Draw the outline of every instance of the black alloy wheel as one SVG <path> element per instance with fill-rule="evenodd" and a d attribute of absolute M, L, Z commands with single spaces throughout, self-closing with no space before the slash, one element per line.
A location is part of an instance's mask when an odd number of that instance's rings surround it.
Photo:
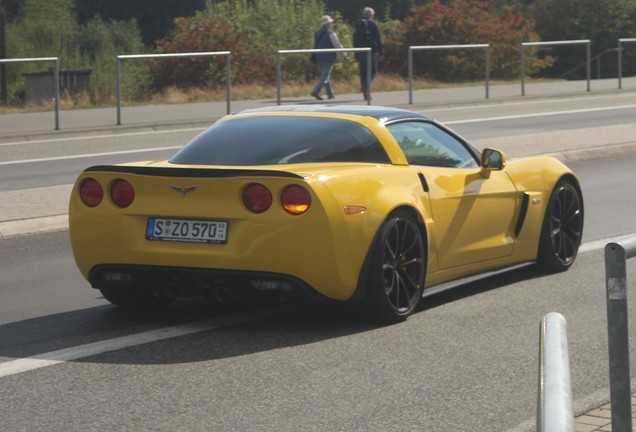
<path fill-rule="evenodd" d="M 543 224 L 541 235 L 538 262 L 545 270 L 556 272 L 567 270 L 575 260 L 582 239 L 584 214 L 582 197 L 578 187 L 572 180 L 566 179 L 557 184 L 550 197 Z"/>
<path fill-rule="evenodd" d="M 367 300 L 375 316 L 386 322 L 393 323 L 403 321 L 415 310 L 423 292 L 426 267 L 426 255 L 421 228 L 410 214 L 405 211 L 396 211 L 389 216 L 379 231 L 379 235 L 373 255 Z"/>

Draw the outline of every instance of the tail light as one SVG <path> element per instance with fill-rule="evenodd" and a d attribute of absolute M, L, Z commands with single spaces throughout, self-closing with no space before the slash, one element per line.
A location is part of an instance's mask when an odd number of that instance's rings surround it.
<path fill-rule="evenodd" d="M 272 205 L 272 193 L 263 185 L 256 183 L 252 183 L 244 189 L 242 197 L 245 207 L 249 210 L 255 213 L 263 213 Z"/>
<path fill-rule="evenodd" d="M 81 183 L 79 187 L 79 192 L 80 198 L 84 204 L 90 207 L 94 207 L 100 204 L 103 198 L 103 190 L 101 186 L 98 181 L 92 178 L 85 178 Z"/>
<path fill-rule="evenodd" d="M 291 185 L 286 187 L 281 196 L 281 203 L 284 209 L 289 213 L 293 215 L 299 215 L 304 213 L 311 207 L 311 197 L 308 191 L 303 187 L 296 185 Z"/>
<path fill-rule="evenodd" d="M 135 197 L 135 191 L 130 183 L 122 179 L 119 179 L 114 181 L 111 185 L 110 190 L 110 195 L 113 203 L 121 208 L 125 208 L 129 206 L 133 201 Z"/>

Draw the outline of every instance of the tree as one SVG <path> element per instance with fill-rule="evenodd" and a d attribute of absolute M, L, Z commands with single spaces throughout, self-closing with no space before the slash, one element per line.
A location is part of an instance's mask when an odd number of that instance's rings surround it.
<path fill-rule="evenodd" d="M 310 48 L 311 35 L 317 29 L 319 17 L 325 13 L 324 5 L 319 1 L 309 0 L 260 0 L 256 2 L 245 0 L 238 0 L 230 2 L 217 3 L 210 1 L 203 12 L 176 20 L 174 28 L 166 39 L 156 42 L 160 52 L 232 51 L 232 82 L 239 84 L 274 84 L 276 76 L 276 49 L 299 49 Z M 199 58 L 153 62 L 151 66 L 155 79 L 155 88 L 160 89 L 169 86 L 191 87 L 200 85 L 213 87 L 224 85 L 224 66 L 222 61 Z M 305 78 L 313 67 L 306 56 L 285 56 L 284 63 L 284 72 L 288 77 Z M 350 40 L 350 32 L 337 14 L 333 14 L 338 34 L 342 41 Z M 352 75 L 354 67 L 351 63 L 345 72 Z M 343 72 L 342 67 L 337 64 L 336 71 Z"/>
<path fill-rule="evenodd" d="M 21 0 L 0 0 L 0 59 L 4 59 L 8 58 L 7 43 L 7 23 L 13 21 L 18 14 L 21 4 Z M 6 71 L 6 65 L 2 64 L 0 67 L 0 102 L 6 105 L 8 98 L 7 83 L 8 79 Z"/>
<path fill-rule="evenodd" d="M 17 13 L 7 27 L 7 41 L 9 50 L 14 58 L 58 57 L 61 68 L 78 68 L 91 69 L 91 94 L 106 97 L 114 93 L 114 83 L 115 55 L 120 54 L 144 52 L 144 48 L 134 21 L 105 23 L 97 18 L 83 25 L 79 25 L 74 9 L 74 0 L 21 0 Z M 8 75 L 10 85 L 7 90 L 7 100 L 17 103 L 22 102 L 24 90 L 23 73 L 43 70 L 42 62 L 13 64 Z M 131 92 L 140 92 L 145 86 L 140 79 L 141 74 L 128 74 L 137 81 L 130 86 Z"/>
<path fill-rule="evenodd" d="M 538 40 L 538 36 L 533 29 L 533 22 L 525 18 L 515 7 L 507 6 L 498 11 L 491 0 L 452 0 L 444 3 L 439 0 L 433 0 L 425 6 L 416 6 L 404 21 L 403 26 L 405 46 L 438 45 L 491 44 L 491 74 L 492 78 L 509 79 L 519 75 L 520 42 Z M 422 72 L 432 78 L 438 80 L 462 81 L 484 79 L 484 54 L 482 50 L 460 50 L 417 53 L 414 60 L 414 70 Z M 528 62 L 530 70 L 535 70 L 544 66 L 535 60 L 530 51 Z"/>
<path fill-rule="evenodd" d="M 593 54 L 599 55 L 615 50 L 619 38 L 632 37 L 636 31 L 636 0 L 536 0 L 530 10 L 536 24 L 536 29 L 541 36 L 543 40 L 567 40 L 590 39 Z M 581 77 L 585 75 L 584 63 L 585 57 L 584 51 L 565 46 L 553 48 L 553 53 L 558 59 L 553 68 L 547 72 L 552 76 L 558 76 L 573 70 L 573 77 Z M 603 65 L 607 67 L 606 73 L 615 73 L 616 61 L 603 61 Z M 578 66 L 581 68 L 572 70 Z"/>
<path fill-rule="evenodd" d="M 134 18 L 139 26 L 143 43 L 151 47 L 157 39 L 164 38 L 169 32 L 176 17 L 192 16 L 195 12 L 205 9 L 206 0 L 98 0 L 75 0 L 76 4 L 75 8 L 80 24 L 84 24 L 99 16 L 104 22 L 115 21 L 128 21 Z"/>
<path fill-rule="evenodd" d="M 349 0 L 345 2 L 341 0 L 325 0 L 325 5 L 328 10 L 338 10 L 342 15 L 343 19 L 352 24 L 356 19 L 361 17 L 362 11 L 364 7 L 372 7 L 376 13 L 376 19 L 383 21 L 388 21 L 393 19 L 400 20 L 404 19 L 408 14 L 414 5 L 426 3 L 426 0 Z"/>

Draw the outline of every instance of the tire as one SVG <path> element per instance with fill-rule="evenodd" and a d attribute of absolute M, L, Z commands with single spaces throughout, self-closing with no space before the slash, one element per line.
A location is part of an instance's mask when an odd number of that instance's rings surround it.
<path fill-rule="evenodd" d="M 565 179 L 557 183 L 550 196 L 540 235 L 539 251 L 537 261 L 542 270 L 550 272 L 559 272 L 567 270 L 574 262 L 581 242 L 583 230 L 583 219 L 584 213 L 582 196 L 580 190 L 574 181 L 570 179 Z"/>
<path fill-rule="evenodd" d="M 404 321 L 413 313 L 422 295 L 426 270 L 426 252 L 423 239 L 422 231 L 416 220 L 407 211 L 399 210 L 390 214 L 378 232 L 369 269 L 368 287 L 366 301 L 373 316 L 384 322 L 393 323 Z"/>

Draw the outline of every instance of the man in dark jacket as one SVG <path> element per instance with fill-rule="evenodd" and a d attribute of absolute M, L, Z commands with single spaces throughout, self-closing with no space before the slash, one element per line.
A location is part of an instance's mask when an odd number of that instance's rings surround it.
<path fill-rule="evenodd" d="M 375 78 L 378 68 L 378 55 L 383 55 L 383 49 L 380 32 L 378 24 L 374 20 L 374 10 L 369 7 L 365 7 L 363 11 L 363 18 L 356 23 L 354 31 L 354 48 L 368 47 L 372 49 L 370 75 L 367 80 L 367 53 L 361 52 L 357 52 L 355 56 L 359 64 L 360 80 L 361 90 L 366 101 L 370 99 L 370 93 L 367 85 Z"/>

